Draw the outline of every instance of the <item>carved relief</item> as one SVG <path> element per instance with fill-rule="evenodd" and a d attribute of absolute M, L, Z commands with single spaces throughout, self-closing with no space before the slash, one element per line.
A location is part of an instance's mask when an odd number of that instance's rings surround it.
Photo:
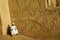
<path fill-rule="evenodd" d="M 45 0 L 44 1 L 42 0 L 37 0 L 40 7 L 41 8 L 45 8 Z"/>
<path fill-rule="evenodd" d="M 26 31 L 32 31 L 30 32 L 35 31 L 33 32 L 38 31 L 40 31 L 43 27 L 42 26 L 44 25 L 42 25 L 36 21 L 32 20 L 24 20 L 19 23 L 22 24 L 26 25 L 22 27 L 22 31 L 26 30 L 24 31 L 28 30 Z M 22 22 L 23 22 L 24 23 L 22 23 Z M 22 26 L 23 25 L 21 25 L 21 26 Z M 28 27 L 27 28 L 27 26 L 28 26 Z M 38 29 L 38 27 L 39 27 L 39 28 Z M 35 28 L 36 28 L 36 29 L 35 30 Z"/>
<path fill-rule="evenodd" d="M 20 10 L 26 10 L 29 6 L 29 4 L 30 0 L 16 0 L 16 3 Z"/>
<path fill-rule="evenodd" d="M 14 22 L 16 22 L 17 25 L 18 25 L 18 28 L 20 33 L 23 33 L 25 35 L 25 34 L 29 34 L 29 36 L 35 37 L 36 35 L 38 35 L 37 37 L 40 36 L 40 33 L 42 33 L 43 36 L 46 36 L 47 34 L 50 34 L 51 37 L 54 31 L 57 31 L 55 29 L 57 29 L 58 28 L 58 25 L 57 24 L 58 22 L 57 22 L 58 20 L 57 20 L 57 15 L 56 15 L 57 14 L 56 11 L 54 11 L 55 9 L 52 10 L 46 10 L 46 9 L 44 9 L 46 5 L 46 7 L 56 7 L 56 1 L 53 0 L 44 0 L 43 2 L 42 0 L 31 0 L 29 1 L 29 0 L 16 0 L 16 4 L 14 5 L 18 6 L 15 10 L 12 10 L 13 11 L 13 14 L 11 13 L 14 18 L 12 18 L 14 20 Z M 19 8 L 19 13 L 18 13 L 17 12 L 15 13 L 15 10 L 18 11 L 18 10 L 16 10 L 17 8 Z M 40 7 L 37 7 L 37 6 L 40 6 Z M 20 13 L 20 11 L 23 11 Z M 35 35 L 35 36 L 32 36 L 32 35 Z M 43 7 L 42 9 L 41 7 Z M 17 20 L 16 18 L 18 18 Z M 46 35 L 43 34 L 46 34 Z M 14 7 L 13 8 L 14 8 Z M 41 9 L 40 9 L 41 8 Z M 14 15 L 14 16 L 13 15 Z M 15 19 L 15 20 L 14 19 Z M 56 23 L 57 22 L 57 23 Z M 57 26 L 56 26 L 57 25 Z M 57 27 L 57 28 L 56 27 Z M 51 34 L 50 33 L 51 33 Z M 38 34 L 39 34 L 39 35 Z M 49 35 L 48 36 L 49 36 Z"/>
<path fill-rule="evenodd" d="M 57 3 L 56 5 L 56 0 L 45 0 L 46 7 L 56 7 Z"/>

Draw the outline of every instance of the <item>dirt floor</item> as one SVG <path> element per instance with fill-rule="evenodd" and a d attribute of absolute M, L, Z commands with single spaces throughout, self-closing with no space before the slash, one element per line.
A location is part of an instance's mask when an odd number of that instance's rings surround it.
<path fill-rule="evenodd" d="M 39 39 L 35 39 L 31 37 L 25 36 L 21 34 L 19 35 L 13 35 L 12 37 L 8 35 L 2 36 L 0 36 L 0 40 L 37 40 Z"/>
<path fill-rule="evenodd" d="M 58 39 L 54 38 L 48 38 L 50 39 L 46 38 L 42 38 L 42 37 L 39 39 L 34 38 L 27 36 L 25 36 L 21 34 L 19 35 L 14 35 L 11 37 L 10 35 L 0 36 L 0 40 L 60 40 L 60 39 L 56 38 Z"/>

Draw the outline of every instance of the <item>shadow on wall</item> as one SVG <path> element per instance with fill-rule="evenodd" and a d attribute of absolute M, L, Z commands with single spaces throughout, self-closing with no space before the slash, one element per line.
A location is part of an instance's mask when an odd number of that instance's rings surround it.
<path fill-rule="evenodd" d="M 7 30 L 7 35 L 11 35 L 11 32 L 9 24 Z"/>
<path fill-rule="evenodd" d="M 1 16 L 1 12 L 0 14 L 0 35 L 2 35 L 2 27 Z"/>

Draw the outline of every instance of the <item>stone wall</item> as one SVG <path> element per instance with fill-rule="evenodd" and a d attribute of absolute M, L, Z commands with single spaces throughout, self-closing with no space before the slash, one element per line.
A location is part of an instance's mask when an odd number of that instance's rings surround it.
<path fill-rule="evenodd" d="M 0 0 L 0 16 L 2 25 L 1 28 L 2 32 L 0 32 L 4 35 L 8 34 L 7 33 L 7 29 L 8 25 L 11 25 L 10 15 L 8 3 L 8 0 Z"/>
<path fill-rule="evenodd" d="M 2 35 L 2 28 L 1 17 L 0 18 L 0 35 Z"/>
<path fill-rule="evenodd" d="M 60 8 L 53 8 L 47 9 L 45 6 L 45 4 L 43 0 L 9 0 L 9 4 L 11 17 L 12 22 L 16 23 L 17 28 L 18 26 L 19 33 L 29 36 L 36 38 L 48 38 L 46 39 L 53 38 L 59 38 L 60 36 L 60 11 L 59 13 L 60 9 Z"/>

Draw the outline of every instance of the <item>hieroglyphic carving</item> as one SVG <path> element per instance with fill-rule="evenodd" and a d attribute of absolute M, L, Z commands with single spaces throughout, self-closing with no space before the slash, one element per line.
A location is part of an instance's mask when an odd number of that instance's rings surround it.
<path fill-rule="evenodd" d="M 16 0 L 16 3 L 20 10 L 24 10 L 28 9 L 30 1 L 31 0 Z"/>
<path fill-rule="evenodd" d="M 22 24 L 26 25 L 24 26 L 22 26 L 22 30 L 20 31 L 26 31 L 24 30 L 31 31 L 35 31 L 33 32 L 37 31 L 37 32 L 41 30 L 43 27 L 44 26 L 39 23 L 33 20 L 24 20 L 19 23 Z M 24 23 L 22 23 L 22 22 L 23 22 Z M 38 27 L 39 27 L 39 28 L 38 29 Z M 36 28 L 36 29 L 35 30 L 35 28 Z"/>
<path fill-rule="evenodd" d="M 47 0 L 45 0 L 46 7 L 49 7 L 49 1 Z"/>
<path fill-rule="evenodd" d="M 29 20 L 31 19 L 27 20 L 24 20 L 20 22 L 20 23 L 22 27 L 21 26 L 21 31 L 26 31 L 27 30 L 29 32 L 38 32 L 36 33 L 44 31 L 50 32 L 53 31 L 55 23 L 53 22 L 55 21 L 49 20 L 44 20 L 44 18 L 42 22 L 42 19 L 40 22 L 33 20 Z"/>
<path fill-rule="evenodd" d="M 41 8 L 45 8 L 45 0 L 37 0 L 40 7 Z"/>
<path fill-rule="evenodd" d="M 26 5 L 25 3 L 23 3 L 24 4 L 24 6 L 22 5 L 22 2 L 20 6 L 20 2 L 17 4 L 17 2 L 16 3 L 15 5 L 18 6 L 19 9 L 19 12 L 21 11 L 21 9 L 23 9 L 22 12 L 20 13 L 17 12 L 15 13 L 15 11 L 18 11 L 18 10 L 16 10 L 17 8 L 13 10 L 11 9 L 13 11 L 13 14 L 11 12 L 12 16 L 13 16 L 14 13 L 14 19 L 13 19 L 13 17 L 12 17 L 12 19 L 14 20 L 14 22 L 16 22 L 17 25 L 18 25 L 18 28 L 20 33 L 24 34 L 24 35 L 29 35 L 29 36 L 35 37 L 36 35 L 38 35 L 37 38 L 38 36 L 41 36 L 40 33 L 45 37 L 46 35 L 49 37 L 49 36 L 53 36 L 52 34 L 57 30 L 58 31 L 57 28 L 58 28 L 58 25 L 57 24 L 58 22 L 57 21 L 59 20 L 57 20 L 57 15 L 56 15 L 57 13 L 54 11 L 55 9 L 53 10 L 44 9 L 45 7 L 43 4 L 45 4 L 45 3 L 44 3 L 45 1 L 44 2 L 41 0 L 42 2 L 41 2 L 41 5 L 40 5 L 40 0 L 39 1 L 37 0 L 38 2 L 35 1 L 35 0 L 30 0 L 30 5 L 28 3 L 27 6 Z M 40 9 L 40 7 L 38 9 L 36 5 L 36 3 L 40 6 L 42 5 L 44 8 Z M 50 5 L 48 0 L 48 5 L 46 4 L 48 7 L 51 7 L 49 6 Z M 28 8 L 28 5 L 29 5 L 29 8 Z M 24 7 L 27 7 L 27 8 L 24 8 Z M 14 6 L 12 8 L 14 8 Z M 17 20 L 16 18 L 18 18 Z M 49 35 L 47 35 L 48 33 Z M 33 34 L 34 36 L 32 36 Z M 50 34 L 50 33 L 52 33 Z M 17 1 L 17 0 L 16 0 Z M 25 0 L 24 1 L 25 1 Z M 38 3 L 39 2 L 39 3 Z M 42 3 L 43 2 L 43 3 Z M 53 2 L 52 2 L 53 3 Z M 32 4 L 33 3 L 33 4 Z M 35 4 L 35 5 L 34 4 Z M 21 6 L 22 5 L 22 6 Z M 23 6 L 23 7 L 22 6 Z M 14 19 L 15 19 L 15 20 Z M 56 22 L 57 22 L 57 23 Z M 56 29 L 56 30 L 55 29 Z M 39 35 L 38 35 L 39 34 Z"/>
<path fill-rule="evenodd" d="M 45 0 L 46 7 L 56 7 L 57 3 L 56 5 L 56 0 Z"/>

